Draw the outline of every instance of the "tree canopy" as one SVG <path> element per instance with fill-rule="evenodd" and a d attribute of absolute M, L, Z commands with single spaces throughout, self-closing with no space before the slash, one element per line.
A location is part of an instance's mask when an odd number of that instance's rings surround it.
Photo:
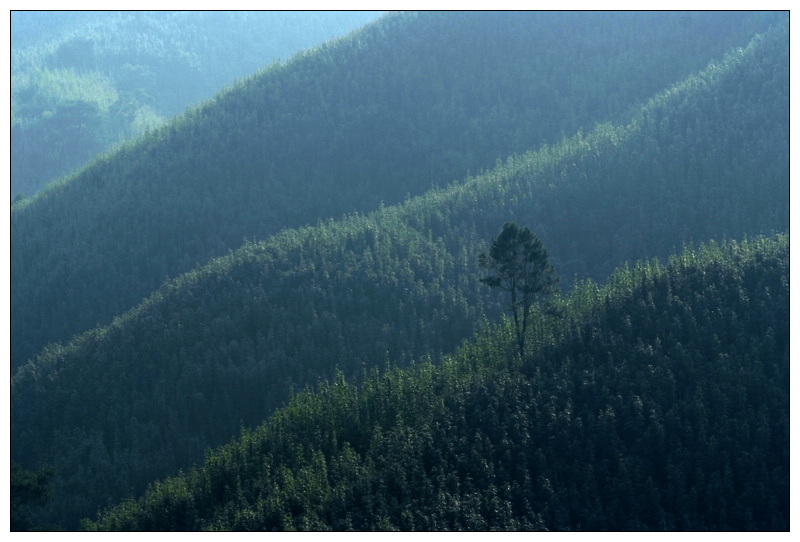
<path fill-rule="evenodd" d="M 53 497 L 52 479 L 55 474 L 54 468 L 45 468 L 37 472 L 28 471 L 11 458 L 10 473 L 10 531 L 22 531 L 29 530 L 33 525 L 29 510 L 33 507 L 46 505 Z"/>
<path fill-rule="evenodd" d="M 147 138 L 93 164 L 72 179 L 13 205 L 11 231 L 12 368 L 21 363 L 11 382 L 11 455 L 30 470 L 55 465 L 54 498 L 36 520 L 76 528 L 78 519 L 134 493 L 140 495 L 151 481 L 188 468 L 247 428 L 257 426 L 299 390 L 335 378 L 336 367 L 353 384 L 388 359 L 401 368 L 424 358 L 436 365 L 468 337 L 501 317 L 501 298 L 480 283 L 479 256 L 504 220 L 526 225 L 540 237 L 565 288 L 588 277 L 603 284 L 622 262 L 661 260 L 692 239 L 735 239 L 789 230 L 789 16 L 744 46 L 714 58 L 712 52 L 745 31 L 759 14 L 722 14 L 716 26 L 695 24 L 715 20 L 716 14 L 694 14 L 686 21 L 674 14 L 566 14 L 432 14 L 389 16 L 369 29 L 253 78 Z M 668 282 L 659 282 L 652 299 L 666 299 L 668 310 L 653 314 L 650 296 L 635 299 L 616 313 L 620 331 L 597 343 L 598 360 L 618 345 L 617 363 L 596 371 L 588 364 L 566 379 L 554 375 L 548 391 L 609 380 L 625 386 L 648 381 L 649 344 L 658 355 L 661 326 L 675 323 L 680 346 L 663 353 L 665 366 L 680 358 L 694 377 L 714 375 L 752 346 L 774 355 L 784 337 L 779 318 L 742 322 L 749 300 L 732 312 L 720 305 L 685 307 Z M 558 343 L 548 311 L 532 311 L 525 360 Z M 533 47 L 550 29 L 548 21 L 575 32 L 575 39 L 551 41 L 564 50 Z M 493 426 L 493 390 L 478 397 L 471 412 Z M 742 394 L 737 380 L 721 396 L 705 381 L 701 391 L 717 405 Z M 502 326 L 499 349 L 520 361 L 514 328 Z M 649 280 L 647 273 L 609 279 L 621 291 L 633 291 Z M 724 288 L 693 273 L 703 295 L 715 297 Z M 764 335 L 724 351 L 717 345 L 746 336 L 751 327 Z M 604 424 L 615 417 L 622 405 L 609 398 L 602 406 Z M 674 477 L 670 498 L 687 499 L 687 484 Z M 550 502 L 550 525 L 563 525 L 564 507 Z M 711 445 L 689 472 L 718 460 Z M 620 93 L 617 105 L 602 98 L 600 110 L 589 106 L 609 90 Z M 718 419 L 713 440 L 702 423 L 697 430 L 715 443 L 728 422 Z M 775 290 L 789 286 L 778 279 L 759 300 L 770 306 Z M 611 501 L 631 498 L 623 475 Z M 724 295 L 736 300 L 739 276 L 734 273 Z M 549 117 L 540 125 L 534 105 L 547 102 Z M 594 294 L 586 288 L 569 303 L 587 304 Z M 712 59 L 703 70 L 679 80 L 676 75 Z M 473 434 L 456 441 L 469 459 Z M 596 331 L 589 323 L 575 331 L 588 341 Z M 458 176 L 459 181 L 431 190 L 430 183 Z M 622 122 L 594 124 L 615 110 Z M 543 94 L 518 95 L 517 88 L 532 90 L 539 81 Z M 480 497 L 490 511 L 498 503 L 489 493 Z M 731 480 L 720 460 L 716 480 Z M 746 281 L 760 281 L 757 266 L 746 273 Z M 590 401 L 582 421 L 599 415 Z M 768 405 L 780 420 L 780 396 Z M 389 410 L 389 416 L 409 417 L 413 410 Z M 712 367 L 695 361 L 723 354 Z M 570 95 L 546 94 L 552 88 L 570 88 Z M 357 206 L 360 210 L 337 220 L 330 218 Z M 567 412 L 561 399 L 547 406 Z M 583 355 L 579 341 L 569 360 Z M 647 478 L 627 479 L 642 489 Z M 754 484 L 747 499 L 764 492 Z M 671 39 L 685 28 L 687 41 Z M 549 410 L 536 423 L 550 424 Z M 715 511 L 732 509 L 715 500 Z M 236 484 L 225 478 L 218 491 Z M 594 52 L 609 62 L 591 62 Z M 764 464 L 777 478 L 781 469 Z M 783 450 L 777 438 L 770 452 Z"/>
<path fill-rule="evenodd" d="M 15 369 L 50 343 L 66 341 L 77 334 L 108 323 L 157 289 L 169 277 L 176 277 L 240 247 L 244 238 L 261 240 L 285 228 L 300 227 L 353 212 L 372 212 L 382 201 L 388 206 L 494 167 L 498 159 L 537 150 L 605 122 L 626 126 L 647 100 L 713 62 L 720 68 L 723 55 L 732 48 L 745 47 L 756 32 L 766 32 L 779 15 L 754 12 L 694 13 L 689 20 L 675 12 L 426 12 L 390 14 L 354 33 L 264 69 L 175 118 L 134 143 L 120 147 L 45 190 L 14 205 L 11 215 L 11 369 Z M 761 63 L 757 81 L 733 81 L 732 98 L 754 100 L 732 114 L 732 104 L 686 102 L 688 118 L 669 126 L 670 115 L 654 116 L 662 149 L 636 149 L 640 153 L 683 148 L 679 137 L 692 138 L 688 151 L 663 163 L 687 174 L 706 167 L 709 180 L 721 169 L 708 161 L 716 147 L 737 156 L 737 177 L 770 169 L 757 162 L 764 151 L 784 152 L 779 143 L 786 120 L 769 112 L 780 104 L 763 91 L 784 91 L 771 60 Z M 627 255 L 605 246 L 606 259 L 595 260 L 574 253 L 563 259 L 551 237 L 555 231 L 576 228 L 599 213 L 588 213 L 555 226 L 539 227 L 557 207 L 550 206 L 526 223 L 545 241 L 555 260 L 582 260 L 602 268 L 589 272 L 601 281 L 623 260 L 647 256 L 639 250 Z M 153 45 L 167 57 L 157 70 L 181 81 L 187 68 L 172 64 L 170 26 L 163 34 L 143 32 L 141 46 Z M 626 168 L 644 187 L 672 182 L 676 177 L 651 162 Z M 130 81 L 155 81 L 145 92 L 181 96 L 168 85 L 128 66 Z M 765 124 L 773 131 L 758 134 L 758 144 L 741 151 L 741 127 Z M 729 189 L 717 201 L 730 221 L 744 211 Z M 109 85 L 82 76 L 67 87 L 100 92 Z M 558 206 L 558 213 L 572 213 L 590 190 L 582 190 Z M 80 138 L 68 129 L 45 146 L 54 151 Z M 13 143 L 12 161 L 37 154 L 36 146 Z M 69 128 L 61 122 L 67 112 L 55 107 L 44 122 Z M 690 194 L 704 214 L 710 206 L 701 197 L 717 197 L 714 188 L 706 194 Z M 663 256 L 680 243 L 658 233 L 666 244 L 658 253 Z M 633 228 L 623 244 L 632 247 L 643 228 Z M 94 100 L 101 111 L 113 98 L 110 91 Z M 206 43 L 230 52 L 227 36 Z M 580 252 L 579 236 L 563 230 L 575 245 L 573 252 Z M 704 139 L 707 126 L 726 133 Z M 687 194 L 705 185 L 692 178 Z M 210 26 L 225 13 L 205 16 Z M 496 222 L 522 219 L 505 213 Z M 747 203 L 770 206 L 760 196 Z M 739 236 L 741 231 L 711 232 Z M 547 184 L 561 185 L 559 175 Z M 604 198 L 616 192 L 608 185 Z M 772 158 L 773 170 L 783 163 Z"/>
<path fill-rule="evenodd" d="M 235 442 L 208 453 L 202 466 L 152 484 L 142 496 L 101 512 L 96 522 L 85 526 L 105 530 L 567 530 L 608 531 L 787 530 L 789 526 L 790 419 L 789 237 L 780 236 L 686 248 L 662 263 L 653 260 L 617 270 L 603 288 L 588 280 L 554 301 L 561 315 L 533 314 L 535 346 L 522 366 L 508 363 L 517 354 L 513 331 L 505 323 L 477 335 L 436 366 L 423 359 L 409 369 L 372 370 L 356 385 L 341 375 L 299 394 L 257 429 L 245 430 Z"/>
<path fill-rule="evenodd" d="M 512 222 L 506 222 L 499 236 L 493 240 L 489 253 L 480 253 L 478 263 L 490 273 L 480 281 L 493 288 L 498 288 L 509 292 L 511 309 L 513 316 L 520 357 L 524 359 L 525 339 L 530 311 L 537 299 L 554 292 L 554 288 L 558 281 L 555 271 L 549 260 L 549 254 L 538 237 L 526 227 L 522 228 Z"/>

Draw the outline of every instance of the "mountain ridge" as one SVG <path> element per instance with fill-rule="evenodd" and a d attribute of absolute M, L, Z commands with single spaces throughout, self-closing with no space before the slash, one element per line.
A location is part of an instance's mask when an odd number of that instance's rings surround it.
<path fill-rule="evenodd" d="M 788 219 L 788 198 L 781 198 L 788 176 L 788 123 L 783 116 L 788 105 L 786 42 L 786 26 L 753 40 L 752 44 L 655 97 L 627 127 L 601 126 L 592 131 L 508 160 L 491 170 L 397 206 L 297 230 L 286 230 L 169 282 L 135 313 L 129 313 L 109 328 L 92 331 L 66 346 L 51 346 L 12 378 L 12 455 L 28 461 L 57 461 L 59 491 L 67 491 L 74 506 L 92 494 L 81 466 L 87 452 L 93 457 L 95 475 L 120 499 L 132 485 L 140 487 L 180 464 L 188 466 L 208 447 L 229 441 L 244 418 L 248 427 L 258 423 L 287 396 L 290 385 L 299 388 L 327 375 L 338 365 L 348 379 L 358 378 L 362 368 L 385 358 L 402 361 L 449 351 L 473 332 L 483 316 L 497 317 L 501 302 L 481 289 L 473 260 L 502 222 L 511 218 L 531 226 L 545 242 L 560 270 L 580 256 L 600 271 L 614 259 L 631 262 L 637 250 L 656 257 L 685 241 L 684 229 L 705 237 L 764 233 L 764 223 L 778 231 Z M 731 150 L 748 150 L 748 162 L 730 161 Z M 658 209 L 661 223 L 651 223 L 652 209 Z M 724 107 L 747 114 L 727 115 Z M 691 120 L 694 131 L 679 130 Z M 117 332 L 117 341 L 101 336 Z"/>
<path fill-rule="evenodd" d="M 11 163 L 11 197 L 35 195 L 46 183 L 67 174 L 104 149 L 142 135 L 239 78 L 245 77 L 266 64 L 288 58 L 293 52 L 346 32 L 380 15 L 374 12 L 136 12 L 13 12 L 11 27 L 11 143 L 14 148 Z"/>
<path fill-rule="evenodd" d="M 729 49 L 720 42 L 743 46 L 750 38 L 749 28 L 765 28 L 762 14 L 693 15 L 686 24 L 677 14 L 629 14 L 617 22 L 611 14 L 457 14 L 398 14 L 245 81 L 207 105 L 194 109 L 141 142 L 102 158 L 58 186 L 11 209 L 11 270 L 14 281 L 12 292 L 12 371 L 51 341 L 67 341 L 72 335 L 110 321 L 155 290 L 162 282 L 241 245 L 242 239 L 260 239 L 287 227 L 299 227 L 356 210 L 366 213 L 383 201 L 388 205 L 494 165 L 496 158 L 531 149 L 602 121 L 623 119 L 635 104 L 706 64 L 711 56 Z M 595 33 L 611 43 L 604 65 L 592 60 L 601 53 Z M 624 55 L 616 41 L 643 43 Z M 575 40 L 558 39 L 556 28 L 568 28 Z"/>
<path fill-rule="evenodd" d="M 524 360 L 518 357 L 509 321 L 477 335 L 435 366 L 424 360 L 409 368 L 366 373 L 358 386 L 346 382 L 342 373 L 295 396 L 265 423 L 206 455 L 203 465 L 151 485 L 143 496 L 102 512 L 97 523 L 84 523 L 87 528 L 114 530 L 584 530 L 788 530 L 789 344 L 789 235 L 779 236 L 685 248 L 663 265 L 653 261 L 617 270 L 602 289 L 588 280 L 534 315 L 530 344 L 537 346 Z"/>

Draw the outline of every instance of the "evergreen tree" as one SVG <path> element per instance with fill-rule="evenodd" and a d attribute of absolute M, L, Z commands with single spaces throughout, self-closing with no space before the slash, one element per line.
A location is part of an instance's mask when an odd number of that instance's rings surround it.
<path fill-rule="evenodd" d="M 509 292 L 511 297 L 511 304 L 520 356 L 524 358 L 525 336 L 531 307 L 539 297 L 551 293 L 558 280 L 553 267 L 549 260 L 549 254 L 538 237 L 529 228 L 521 228 L 512 222 L 506 222 L 499 236 L 493 241 L 489 254 L 483 253 L 479 255 L 479 265 L 491 273 L 480 281 L 493 288 L 498 287 Z"/>

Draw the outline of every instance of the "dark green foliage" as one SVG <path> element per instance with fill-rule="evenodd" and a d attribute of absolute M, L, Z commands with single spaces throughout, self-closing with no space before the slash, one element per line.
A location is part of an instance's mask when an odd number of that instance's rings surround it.
<path fill-rule="evenodd" d="M 34 473 L 26 470 L 18 463 L 12 459 L 11 461 L 9 477 L 10 481 L 10 531 L 25 531 L 34 526 L 30 520 L 28 511 L 31 506 L 44 506 L 52 499 L 53 491 L 51 480 L 56 472 L 51 468 L 46 468 Z"/>
<path fill-rule="evenodd" d="M 520 355 L 524 359 L 524 346 L 529 314 L 534 303 L 541 297 L 552 293 L 559 279 L 548 259 L 549 255 L 538 237 L 527 228 L 521 228 L 513 223 L 506 223 L 497 238 L 493 239 L 488 255 L 484 253 L 478 255 L 478 264 L 492 274 L 482 278 L 481 282 L 493 288 L 497 287 L 510 293 L 512 311 Z"/>
<path fill-rule="evenodd" d="M 618 271 L 602 289 L 590 281 L 577 285 L 568 297 L 555 299 L 559 316 L 536 311 L 529 339 L 536 347 L 522 367 L 507 363 L 517 349 L 508 323 L 470 341 L 436 367 L 425 361 L 406 370 L 370 371 L 358 386 L 346 383 L 340 372 L 331 383 L 296 395 L 264 425 L 243 433 L 237 441 L 207 454 L 203 467 L 152 485 L 143 497 L 102 512 L 94 528 L 117 530 L 386 530 L 486 530 L 503 529 L 598 530 L 789 530 L 789 237 L 784 235 L 684 250 L 663 265 L 653 262 Z"/>
<path fill-rule="evenodd" d="M 788 20 L 749 44 L 653 98 L 627 126 L 606 125 L 497 164 L 496 168 L 397 205 L 274 235 L 169 281 L 135 308 L 69 342 L 45 348 L 13 376 L 11 387 L 11 454 L 28 468 L 56 465 L 55 497 L 42 520 L 67 524 L 143 489 L 148 482 L 199 462 L 205 450 L 229 442 L 242 427 L 256 427 L 295 390 L 331 378 L 337 365 L 349 381 L 359 381 L 362 369 L 390 359 L 402 366 L 429 353 L 433 363 L 473 333 L 483 319 L 499 318 L 502 304 L 481 285 L 476 262 L 496 224 L 509 220 L 530 225 L 550 250 L 550 258 L 559 275 L 604 280 L 618 262 L 666 256 L 689 239 L 730 238 L 789 230 Z M 66 209 L 56 212 L 58 189 L 69 193 L 75 182 L 17 204 L 12 214 L 50 226 L 86 248 L 75 252 L 63 246 L 46 265 L 43 237 L 26 238 L 12 225 L 12 259 L 49 269 L 28 299 L 31 310 L 42 317 L 77 318 L 65 298 L 105 288 L 100 268 L 116 258 L 90 249 L 89 238 L 60 225 Z M 182 222 L 175 214 L 148 215 L 147 246 L 126 245 L 125 236 L 142 233 L 110 196 L 101 208 L 103 224 L 120 235 L 113 249 L 125 251 L 127 260 L 110 266 L 121 276 L 128 276 L 131 264 L 144 273 L 150 250 L 180 242 L 171 228 Z M 232 215 L 216 192 L 207 191 L 206 213 L 220 235 Z M 100 193 L 120 164 L 110 159 L 96 165 L 110 174 L 90 177 Z M 20 268 L 12 266 L 12 298 L 22 301 L 25 287 L 16 288 Z M 555 339 L 527 339 L 526 346 L 531 355 Z M 16 326 L 18 311 L 13 305 L 12 338 L 33 341 Z M 125 301 L 98 296 L 110 304 L 109 311 L 121 311 Z M 80 314 L 93 314 L 95 303 L 83 297 Z M 173 209 L 148 190 L 154 208 Z M 531 334 L 542 338 L 542 320 L 532 321 Z M 188 259 L 191 229 L 180 233 Z M 53 206 L 53 215 L 33 211 L 45 202 Z M 190 198 L 196 192 L 166 185 Z M 143 175 L 151 167 L 140 155 Z M 230 186 L 231 194 L 246 185 Z"/>
<path fill-rule="evenodd" d="M 175 277 L 241 246 L 243 239 L 262 239 L 285 228 L 300 227 L 356 210 L 373 211 L 381 201 L 391 205 L 495 165 L 497 159 L 550 144 L 602 122 L 628 123 L 642 102 L 734 48 L 746 46 L 755 31 L 765 31 L 780 15 L 757 13 L 695 13 L 688 24 L 677 13 L 431 13 L 391 14 L 347 37 L 295 56 L 290 62 L 268 68 L 175 119 L 138 142 L 126 145 L 11 209 L 11 311 L 11 369 L 17 368 L 49 343 L 69 340 L 72 336 L 111 321 L 157 289 L 167 277 Z M 166 49 L 156 72 L 185 80 L 186 63 L 173 63 L 175 48 L 155 42 L 152 47 Z M 139 96 L 117 102 L 99 95 L 92 98 L 99 108 L 126 118 L 139 113 L 127 110 L 127 102 L 150 104 Z M 156 81 L 172 97 L 172 86 L 137 70 L 138 63 L 126 57 L 114 65 L 129 66 L 131 82 Z M 69 74 L 97 94 L 106 86 L 71 67 Z M 78 141 L 72 124 L 64 126 L 58 145 Z M 610 262 L 594 276 L 600 280 L 621 260 L 611 251 Z M 208 40 L 227 51 L 235 50 L 226 39 Z M 741 111 L 746 119 L 761 113 L 762 105 Z M 690 124 L 691 138 L 704 133 L 703 127 Z M 743 98 L 762 89 L 742 86 Z M 57 122 L 61 115 L 57 107 L 47 122 Z M 712 141 L 691 142 L 700 150 Z M 534 228 L 553 250 L 542 229 Z M 687 128 L 673 127 L 681 136 Z M 724 149 L 737 149 L 735 140 Z"/>

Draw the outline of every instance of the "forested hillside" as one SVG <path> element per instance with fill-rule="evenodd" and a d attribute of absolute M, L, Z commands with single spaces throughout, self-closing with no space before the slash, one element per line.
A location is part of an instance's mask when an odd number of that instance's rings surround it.
<path fill-rule="evenodd" d="M 56 466 L 56 499 L 44 514 L 48 521 L 72 522 L 141 489 L 150 481 L 200 460 L 207 448 L 228 442 L 241 428 L 256 426 L 287 399 L 291 385 L 297 390 L 340 369 L 348 380 L 357 380 L 365 367 L 381 366 L 387 358 L 400 365 L 428 354 L 435 360 L 472 334 L 483 318 L 497 319 L 501 301 L 480 284 L 476 258 L 507 219 L 531 227 L 542 239 L 567 286 L 575 273 L 608 274 L 621 262 L 669 254 L 686 242 L 789 230 L 788 23 L 786 19 L 765 34 L 652 98 L 625 126 L 606 125 L 513 158 L 488 171 L 398 205 L 277 234 L 169 281 L 136 308 L 64 345 L 49 345 L 12 378 L 12 457 L 31 469 L 50 464 Z"/>
<path fill-rule="evenodd" d="M 153 292 L 168 277 L 175 277 L 241 246 L 243 239 L 262 239 L 287 227 L 299 227 L 348 212 L 374 210 L 381 201 L 390 205 L 495 165 L 497 159 L 554 143 L 603 121 L 627 123 L 644 101 L 735 47 L 745 47 L 756 31 L 763 32 L 782 15 L 758 13 L 501 13 L 415 13 L 390 15 L 352 35 L 320 47 L 248 79 L 140 141 L 100 159 L 58 185 L 12 207 L 11 215 L 11 328 L 11 370 L 21 365 L 51 341 L 64 341 L 99 324 L 106 324 Z M 602 270 L 586 259 L 588 273 L 600 280 L 618 261 L 613 259 Z"/>
<path fill-rule="evenodd" d="M 11 198 L 21 193 L 29 196 L 107 148 L 165 123 L 170 117 L 215 94 L 220 88 L 269 64 L 359 27 L 380 15 L 373 12 L 35 12 L 11 12 Z"/>
<path fill-rule="evenodd" d="M 202 467 L 151 486 L 145 495 L 101 514 L 96 528 L 115 530 L 520 530 L 789 530 L 789 235 L 684 250 L 663 266 L 655 262 L 617 271 L 603 289 L 588 280 L 538 314 L 530 338 L 537 351 L 523 360 L 518 356 L 510 326 L 500 326 L 466 344 L 436 367 L 426 361 L 406 370 L 371 371 L 357 387 L 339 375 L 313 392 L 300 393 L 266 423 L 207 456 Z"/>

